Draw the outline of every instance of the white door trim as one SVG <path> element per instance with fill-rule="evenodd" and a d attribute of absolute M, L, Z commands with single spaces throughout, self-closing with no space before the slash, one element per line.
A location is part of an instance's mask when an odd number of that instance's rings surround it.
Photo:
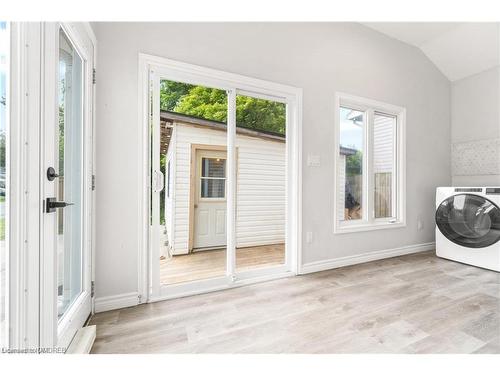
<path fill-rule="evenodd" d="M 30 349 L 39 347 L 39 276 L 40 196 L 39 171 L 40 107 L 40 45 L 41 23 L 11 23 L 11 39 L 10 102 L 9 108 L 10 122 L 10 221 L 9 232 L 10 248 L 19 250 L 10 252 L 10 267 L 9 271 L 10 283 L 9 323 L 10 327 L 9 347 L 15 349 Z"/>
<path fill-rule="evenodd" d="M 287 254 L 286 264 L 289 268 L 285 271 L 285 275 L 296 274 L 302 258 L 301 249 L 301 214 L 302 204 L 301 200 L 302 146 L 301 140 L 302 130 L 302 89 L 249 77 L 176 61 L 165 58 L 140 53 L 138 59 L 138 98 L 140 128 L 138 136 L 142 146 L 138 152 L 142 165 L 138 172 L 139 189 L 141 196 L 139 207 L 140 222 L 138 228 L 139 237 L 138 246 L 138 285 L 139 303 L 166 298 L 188 292 L 185 285 L 162 287 L 160 293 L 152 295 L 149 286 L 151 278 L 152 260 L 149 239 L 149 207 L 148 196 L 150 187 L 149 176 L 149 136 L 150 74 L 152 70 L 161 76 L 174 80 L 227 90 L 230 104 L 232 95 L 236 96 L 236 91 L 274 98 L 287 103 L 287 187 L 287 226 L 286 230 Z M 226 277 L 211 280 L 210 290 L 237 286 L 234 278 L 228 276 L 234 268 L 234 260 L 228 259 L 228 272 Z M 228 105 L 228 143 L 227 151 L 229 160 L 234 143 L 236 126 L 235 121 L 235 114 L 231 112 L 231 105 Z M 231 177 L 227 189 L 228 208 L 228 234 L 234 222 L 233 207 L 230 203 L 235 198 L 231 193 Z M 265 271 L 263 277 L 272 277 L 277 270 L 273 268 L 269 269 L 270 275 Z M 235 168 L 228 165 L 228 176 Z M 249 273 L 247 277 L 252 278 L 254 273 Z"/>

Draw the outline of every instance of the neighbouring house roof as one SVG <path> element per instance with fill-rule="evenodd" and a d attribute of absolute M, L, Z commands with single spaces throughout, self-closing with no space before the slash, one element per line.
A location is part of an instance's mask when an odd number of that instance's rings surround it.
<path fill-rule="evenodd" d="M 342 146 L 340 146 L 340 154 L 343 155 L 348 156 L 356 154 L 357 150 L 350 148 Z"/>
<path fill-rule="evenodd" d="M 197 117 L 174 112 L 161 110 L 160 113 L 161 137 L 161 153 L 166 152 L 171 136 L 172 129 L 167 124 L 179 123 L 222 131 L 226 131 L 227 127 L 227 123 L 217 121 L 209 120 Z M 237 134 L 260 138 L 280 142 L 285 142 L 286 136 L 281 134 L 257 129 L 252 129 L 238 126 L 236 130 Z"/>

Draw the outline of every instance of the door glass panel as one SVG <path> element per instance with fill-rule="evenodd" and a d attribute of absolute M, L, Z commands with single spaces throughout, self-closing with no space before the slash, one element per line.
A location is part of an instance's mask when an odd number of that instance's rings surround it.
<path fill-rule="evenodd" d="M 83 61 L 62 29 L 59 33 L 59 91 L 59 127 L 57 137 L 58 141 L 58 172 L 57 200 L 73 204 L 57 211 L 57 276 L 58 298 L 58 316 L 60 317 L 66 312 L 68 308 L 82 292 L 82 269 L 83 261 L 82 257 L 83 193 L 83 149 L 82 145 L 83 137 Z"/>
<path fill-rule="evenodd" d="M 375 218 L 389 218 L 395 216 L 394 198 L 393 183 L 395 156 L 396 117 L 379 113 L 374 113 L 373 136 L 373 149 L 374 187 L 374 211 Z"/>
<path fill-rule="evenodd" d="M 8 155 L 7 151 L 8 143 L 8 123 L 9 99 L 8 92 L 10 68 L 10 35 L 8 23 L 0 21 L 0 347 L 4 348 L 8 346 L 8 323 L 9 295 L 9 246 L 7 233 L 8 225 L 8 206 L 9 194 L 7 181 L 9 181 L 8 168 Z"/>
<path fill-rule="evenodd" d="M 363 166 L 365 113 L 348 107 L 340 107 L 340 137 L 338 165 L 338 203 L 339 210 L 338 217 L 343 221 L 363 219 L 363 209 L 362 205 L 363 199 Z"/>
<path fill-rule="evenodd" d="M 206 177 L 225 178 L 225 165 L 226 167 L 225 159 L 217 158 L 202 158 L 202 171 L 201 176 Z"/>
<path fill-rule="evenodd" d="M 151 156 L 159 159 L 159 165 L 166 177 L 166 188 L 159 192 L 160 216 L 156 223 L 153 218 L 151 226 L 159 225 L 160 239 L 159 243 L 160 283 L 164 285 L 171 285 L 226 276 L 226 187 L 227 95 L 225 90 L 167 80 L 160 80 L 160 128 L 159 133 L 160 141 L 159 154 Z"/>
<path fill-rule="evenodd" d="M 500 209 L 492 202 L 480 196 L 469 194 L 459 194 L 448 198 L 441 203 L 436 212 L 436 223 L 440 231 L 451 241 L 464 247 L 479 248 L 489 246 L 500 240 Z"/>
<path fill-rule="evenodd" d="M 237 131 L 235 143 L 237 150 L 236 213 L 236 271 L 239 272 L 281 265 L 285 264 L 286 229 L 286 103 L 243 95 L 236 95 L 236 119 Z"/>

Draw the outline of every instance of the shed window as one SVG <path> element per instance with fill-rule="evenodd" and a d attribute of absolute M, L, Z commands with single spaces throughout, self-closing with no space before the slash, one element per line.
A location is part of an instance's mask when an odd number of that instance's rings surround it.
<path fill-rule="evenodd" d="M 225 198 L 226 160 L 222 158 L 207 158 L 203 157 L 201 165 L 201 174 L 200 178 L 201 188 L 200 190 L 201 194 L 201 198 L 212 198 L 221 199 Z"/>

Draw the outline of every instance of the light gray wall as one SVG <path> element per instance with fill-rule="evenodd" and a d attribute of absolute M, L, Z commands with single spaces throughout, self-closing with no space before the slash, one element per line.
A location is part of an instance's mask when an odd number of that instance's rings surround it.
<path fill-rule="evenodd" d="M 500 66 L 452 83 L 451 88 L 451 108 L 452 144 L 467 143 L 474 155 L 480 159 L 484 141 L 475 145 L 474 141 L 482 141 L 500 139 Z M 465 169 L 466 175 L 458 175 L 456 169 L 451 179 L 453 186 L 477 186 L 500 185 L 499 167 L 495 173 L 486 174 L 487 169 L 481 167 L 485 166 L 479 159 L 472 171 Z M 455 163 L 471 163 L 471 158 L 467 157 L 462 161 L 459 154 L 464 151 L 460 149 L 452 150 L 452 155 Z M 500 153 L 499 146 L 500 142 L 495 142 L 497 158 Z M 464 169 L 459 164 L 457 169 Z"/>
<path fill-rule="evenodd" d="M 128 24 L 122 23 L 97 23 L 98 53 L 97 92 L 97 190 L 97 249 L 96 294 L 101 297 L 137 291 L 138 196 L 138 169 L 143 167 L 138 159 L 138 53 L 142 52 L 303 88 L 303 231 L 314 231 L 313 244 L 303 244 L 304 263 L 434 241 L 434 196 L 436 186 L 451 184 L 450 153 L 449 82 L 419 50 L 385 36 L 358 24 L 346 23 L 251 24 L 149 23 Z M 407 107 L 407 228 L 340 235 L 333 235 L 334 94 L 337 90 Z M 309 153 L 321 154 L 321 167 L 308 168 L 305 162 Z M 423 231 L 417 231 L 417 217 L 424 221 Z"/>

